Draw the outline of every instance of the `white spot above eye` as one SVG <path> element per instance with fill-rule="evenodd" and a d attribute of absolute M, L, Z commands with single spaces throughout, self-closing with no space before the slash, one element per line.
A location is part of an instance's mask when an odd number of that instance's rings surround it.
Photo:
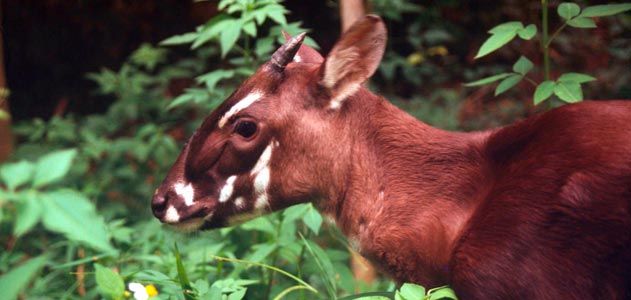
<path fill-rule="evenodd" d="M 221 190 L 220 192 L 220 196 L 218 201 L 222 203 L 225 202 L 232 196 L 234 188 L 234 183 L 237 177 L 238 176 L 234 175 L 228 178 L 224 186 Z"/>
<path fill-rule="evenodd" d="M 190 206 L 193 204 L 194 195 L 194 191 L 193 187 L 191 183 L 185 184 L 181 182 L 175 184 L 174 189 L 177 194 L 184 199 L 184 201 L 185 205 Z"/>
<path fill-rule="evenodd" d="M 253 91 L 246 96 L 230 108 L 221 118 L 218 123 L 218 128 L 222 128 L 231 117 L 240 111 L 248 107 L 260 99 L 264 95 L 258 91 Z"/>
<path fill-rule="evenodd" d="M 178 212 L 175 208 L 174 206 L 170 205 L 167 209 L 164 220 L 168 223 L 175 223 L 179 221 L 180 217 Z"/>

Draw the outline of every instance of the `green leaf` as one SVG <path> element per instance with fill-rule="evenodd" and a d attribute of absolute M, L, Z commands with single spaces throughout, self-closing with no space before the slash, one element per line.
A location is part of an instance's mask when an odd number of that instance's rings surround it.
<path fill-rule="evenodd" d="M 237 20 L 230 20 L 230 24 L 221 32 L 220 38 L 221 54 L 222 58 L 226 56 L 226 55 L 232 48 L 238 39 L 241 31 L 241 23 Z"/>
<path fill-rule="evenodd" d="M 425 288 L 419 285 L 411 283 L 404 283 L 399 290 L 400 294 L 404 299 L 409 300 L 419 299 L 423 299 L 425 295 Z"/>
<path fill-rule="evenodd" d="M 513 73 L 503 73 L 499 74 L 488 77 L 475 81 L 464 84 L 464 86 L 470 87 L 484 85 L 498 81 L 507 77 L 513 75 Z"/>
<path fill-rule="evenodd" d="M 562 17 L 566 21 L 571 19 L 576 16 L 579 15 L 580 11 L 580 7 L 575 3 L 567 2 L 563 2 L 565 3 L 562 3 L 558 6 L 557 11 L 558 15 Z"/>
<path fill-rule="evenodd" d="M 21 161 L 16 163 L 5 164 L 0 167 L 0 178 L 5 184 L 9 190 L 14 190 L 18 187 L 28 182 L 32 178 L 34 171 L 34 165 L 27 161 Z"/>
<path fill-rule="evenodd" d="M 95 263 L 95 278 L 98 289 L 102 296 L 105 298 L 118 300 L 119 299 L 123 299 L 125 290 L 125 286 L 123 278 L 117 273 L 112 270 L 97 263 Z"/>
<path fill-rule="evenodd" d="M 585 8 L 580 15 L 582 17 L 598 17 L 609 16 L 621 13 L 626 11 L 631 10 L 631 3 L 625 3 L 623 4 L 612 4 L 602 5 L 590 6 Z"/>
<path fill-rule="evenodd" d="M 247 261 L 256 262 L 261 262 L 275 250 L 276 250 L 277 246 L 276 244 L 261 244 L 254 252 L 247 256 Z"/>
<path fill-rule="evenodd" d="M 537 26 L 534 24 L 530 24 L 524 28 L 517 31 L 517 33 L 519 36 L 521 38 L 525 40 L 529 40 L 533 38 L 536 35 L 537 31 Z"/>
<path fill-rule="evenodd" d="M 508 30 L 506 31 L 501 31 L 493 34 L 483 43 L 475 57 L 477 59 L 486 55 L 496 50 L 505 45 L 515 38 L 517 34 L 517 30 L 510 31 Z"/>
<path fill-rule="evenodd" d="M 10 300 L 17 299 L 19 294 L 28 284 L 31 280 L 46 263 L 48 257 L 44 255 L 31 259 L 19 266 L 11 268 L 8 272 L 0 276 L 0 290 L 2 294 L 2 298 Z"/>
<path fill-rule="evenodd" d="M 81 194 L 75 191 L 66 189 L 62 189 L 41 195 L 41 200 L 44 212 L 43 217 L 43 224 L 47 229 L 64 234 L 68 239 L 80 242 L 98 250 L 106 252 L 116 252 L 109 242 L 109 234 L 102 217 L 97 213 L 93 204 Z"/>
<path fill-rule="evenodd" d="M 574 103 L 579 102 L 583 100 L 583 96 L 581 87 L 578 82 L 568 81 L 562 81 L 556 83 L 554 90 L 554 94 L 564 101 L 570 103 Z"/>
<path fill-rule="evenodd" d="M 579 83 L 584 83 L 594 81 L 597 79 L 587 74 L 586 74 L 570 72 L 571 73 L 566 73 L 561 75 L 557 80 L 558 81 L 571 81 Z"/>
<path fill-rule="evenodd" d="M 524 27 L 522 23 L 517 21 L 510 21 L 512 22 L 508 22 L 500 24 L 496 26 L 487 32 L 493 34 L 503 32 L 516 32 L 519 30 L 523 29 Z"/>
<path fill-rule="evenodd" d="M 180 287 L 182 288 L 182 292 L 185 300 L 190 300 L 194 299 L 193 295 L 185 291 L 192 289 L 191 284 L 186 271 L 182 262 L 181 255 L 178 248 L 177 243 L 174 243 L 174 253 L 176 262 L 176 266 Z"/>
<path fill-rule="evenodd" d="M 523 78 L 523 76 L 519 74 L 513 74 L 500 82 L 496 88 L 495 91 L 495 96 L 496 96 L 506 91 L 514 86 L 520 82 Z"/>
<path fill-rule="evenodd" d="M 20 237 L 31 229 L 39 222 L 42 213 L 42 209 L 40 200 L 35 193 L 27 193 L 24 197 L 21 202 L 17 204 L 17 214 L 13 232 L 17 237 Z"/>
<path fill-rule="evenodd" d="M 567 21 L 567 24 L 572 27 L 579 28 L 595 28 L 597 27 L 595 23 L 591 18 L 583 17 L 578 17 L 571 20 Z"/>
<path fill-rule="evenodd" d="M 312 205 L 305 215 L 303 219 L 303 221 L 311 231 L 312 231 L 316 234 L 318 234 L 323 221 L 322 217 L 318 211 L 314 208 L 313 209 Z"/>
<path fill-rule="evenodd" d="M 159 45 L 165 46 L 176 45 L 187 44 L 191 43 L 197 39 L 199 35 L 199 33 L 195 32 L 191 32 L 183 34 L 172 36 L 160 42 Z"/>
<path fill-rule="evenodd" d="M 452 300 L 456 300 L 458 299 L 455 293 L 451 288 L 447 287 L 443 287 L 434 290 L 430 292 L 428 299 L 431 300 L 446 300 L 444 299 Z"/>
<path fill-rule="evenodd" d="M 285 10 L 283 6 L 277 4 L 273 4 L 265 7 L 265 9 L 264 9 L 269 17 L 277 23 L 281 25 L 286 25 L 287 23 L 285 16 Z"/>
<path fill-rule="evenodd" d="M 534 96 L 534 104 L 537 105 L 549 98 L 553 93 L 555 85 L 556 84 L 552 81 L 548 80 L 543 82 L 538 85 L 535 91 Z"/>
<path fill-rule="evenodd" d="M 242 28 L 244 32 L 252 37 L 256 37 L 257 33 L 257 29 L 256 25 L 254 21 L 250 21 L 250 22 L 245 23 Z"/>
<path fill-rule="evenodd" d="M 307 211 L 311 209 L 311 204 L 307 203 L 302 203 L 304 204 L 299 204 L 291 206 L 284 210 L 282 216 L 283 214 L 283 221 L 288 222 L 289 222 L 302 218 L 307 212 Z"/>
<path fill-rule="evenodd" d="M 222 14 L 216 16 L 211 19 L 205 24 L 198 29 L 198 35 L 197 37 L 191 46 L 191 49 L 195 49 L 199 47 L 220 34 L 224 30 L 232 24 L 235 20 L 228 17 L 230 16 Z"/>
<path fill-rule="evenodd" d="M 60 179 L 67 174 L 71 166 L 72 161 L 77 153 L 76 149 L 70 149 L 53 152 L 40 157 L 36 164 L 33 182 L 33 186 L 37 188 L 56 181 Z"/>
<path fill-rule="evenodd" d="M 527 58 L 525 56 L 521 56 L 518 60 L 513 66 L 513 70 L 517 73 L 524 75 L 528 73 L 533 67 L 534 66 L 532 62 Z"/>

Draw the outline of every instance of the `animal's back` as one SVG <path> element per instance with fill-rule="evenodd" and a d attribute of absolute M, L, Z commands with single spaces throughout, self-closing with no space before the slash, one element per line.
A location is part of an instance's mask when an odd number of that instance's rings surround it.
<path fill-rule="evenodd" d="M 631 102 L 591 102 L 563 107 L 501 129 L 490 135 L 483 150 L 494 176 L 487 198 L 476 210 L 455 249 L 452 264 L 452 283 L 463 299 L 576 299 L 580 298 L 609 299 L 631 299 Z M 516 296 L 516 291 L 524 291 Z"/>

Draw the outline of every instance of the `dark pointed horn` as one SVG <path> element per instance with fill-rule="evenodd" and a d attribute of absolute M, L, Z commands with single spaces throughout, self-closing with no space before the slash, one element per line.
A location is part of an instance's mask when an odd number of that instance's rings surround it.
<path fill-rule="evenodd" d="M 306 35 L 304 32 L 292 38 L 283 45 L 277 50 L 273 54 L 271 60 L 272 65 L 277 71 L 282 72 L 288 63 L 293 59 L 300 47 Z"/>

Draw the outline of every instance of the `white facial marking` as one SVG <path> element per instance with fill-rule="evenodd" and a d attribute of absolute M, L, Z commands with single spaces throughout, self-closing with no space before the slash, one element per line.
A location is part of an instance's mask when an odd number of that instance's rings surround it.
<path fill-rule="evenodd" d="M 253 91 L 230 108 L 222 117 L 218 123 L 218 128 L 222 128 L 231 117 L 240 111 L 248 107 L 257 101 L 262 97 L 262 93 L 258 91 Z"/>
<path fill-rule="evenodd" d="M 175 223 L 179 221 L 180 217 L 178 212 L 175 208 L 174 206 L 170 205 L 167 209 L 164 220 L 168 223 Z"/>
<path fill-rule="evenodd" d="M 267 187 L 269 186 L 270 178 L 270 173 L 269 164 L 271 159 L 272 151 L 272 146 L 278 145 L 276 141 L 272 141 L 265 149 L 259 158 L 259 159 L 252 170 L 251 174 L 255 176 L 253 184 L 255 193 L 256 200 L 254 205 L 255 209 L 260 210 L 267 206 L 269 202 L 267 192 Z"/>
<path fill-rule="evenodd" d="M 237 197 L 234 202 L 235 206 L 239 209 L 243 208 L 244 202 L 244 198 L 242 197 Z"/>
<path fill-rule="evenodd" d="M 237 177 L 238 176 L 234 175 L 228 178 L 224 186 L 221 190 L 220 193 L 219 202 L 223 203 L 224 202 L 225 202 L 232 196 L 234 188 L 234 183 Z"/>
<path fill-rule="evenodd" d="M 188 206 L 190 206 L 193 204 L 194 194 L 194 190 L 192 186 L 192 184 L 185 184 L 181 182 L 180 182 L 176 184 L 175 183 L 174 189 L 177 194 L 184 199 L 184 203 Z"/>
<path fill-rule="evenodd" d="M 302 62 L 302 58 L 297 54 L 296 54 L 293 59 L 295 63 L 296 62 L 298 63 Z"/>

